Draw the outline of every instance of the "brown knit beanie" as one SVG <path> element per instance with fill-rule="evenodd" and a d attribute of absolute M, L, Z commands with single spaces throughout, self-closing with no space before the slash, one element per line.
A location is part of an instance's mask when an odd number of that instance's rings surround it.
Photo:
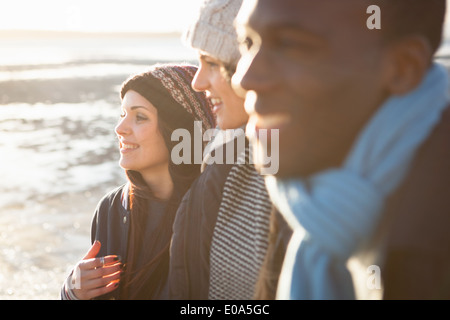
<path fill-rule="evenodd" d="M 193 78 L 197 70 L 197 67 L 190 65 L 161 64 L 151 67 L 148 71 L 132 76 L 123 83 L 120 93 L 122 100 L 128 90 L 134 90 L 144 97 L 153 104 L 158 111 L 158 114 L 171 129 L 185 128 L 191 132 L 193 129 L 193 121 L 201 121 L 202 125 L 203 131 L 215 127 L 215 118 L 212 112 L 212 108 L 210 100 L 208 100 L 203 92 L 197 92 L 192 89 L 191 84 Z"/>
<path fill-rule="evenodd" d="M 204 51 L 219 60 L 226 64 L 236 66 L 240 57 L 237 36 L 234 26 L 234 21 L 242 4 L 242 0 L 205 0 L 202 4 L 195 20 L 186 32 L 183 37 L 184 42 L 193 48 Z"/>

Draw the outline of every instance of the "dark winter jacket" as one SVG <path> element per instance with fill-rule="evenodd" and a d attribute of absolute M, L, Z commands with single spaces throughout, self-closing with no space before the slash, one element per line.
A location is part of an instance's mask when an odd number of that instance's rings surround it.
<path fill-rule="evenodd" d="M 450 222 L 450 106 L 444 114 L 439 124 L 420 149 L 414 161 L 410 172 L 404 182 L 391 199 L 384 215 L 384 221 L 380 228 L 385 231 L 380 233 L 385 238 L 381 253 L 381 274 L 384 290 L 383 299 L 450 299 L 450 234 L 449 230 Z"/>
<path fill-rule="evenodd" d="M 253 165 L 249 163 L 249 147 L 247 139 L 245 150 L 235 150 L 236 157 L 234 164 L 225 164 L 226 155 L 224 151 L 224 164 L 213 163 L 206 166 L 183 199 L 175 218 L 171 248 L 171 263 L 169 275 L 169 294 L 171 299 L 252 299 L 255 284 L 267 249 L 271 205 L 262 176 L 257 173 Z M 229 144 L 237 145 L 233 139 Z"/>

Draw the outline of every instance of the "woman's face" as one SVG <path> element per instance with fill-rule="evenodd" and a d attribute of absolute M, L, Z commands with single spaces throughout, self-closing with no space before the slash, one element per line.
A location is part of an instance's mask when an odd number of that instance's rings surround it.
<path fill-rule="evenodd" d="M 120 159 L 119 163 L 122 168 L 126 170 L 133 170 L 139 172 L 144 176 L 164 171 L 168 169 L 169 157 L 169 153 L 163 138 L 158 128 L 158 124 L 157 109 L 145 98 L 135 91 L 129 89 L 126 93 L 122 101 L 121 110 L 121 119 L 115 129 L 118 138 L 120 143 Z"/>
<path fill-rule="evenodd" d="M 192 86 L 194 90 L 207 93 L 205 94 L 211 101 L 213 105 L 213 111 L 216 116 L 218 125 L 222 129 L 233 129 L 238 128 L 246 124 L 248 119 L 248 115 L 245 111 L 244 106 L 244 99 L 238 96 L 232 88 L 230 83 L 225 77 L 221 69 L 221 62 L 218 60 L 200 51 L 199 60 L 199 68 L 192 82 Z"/>

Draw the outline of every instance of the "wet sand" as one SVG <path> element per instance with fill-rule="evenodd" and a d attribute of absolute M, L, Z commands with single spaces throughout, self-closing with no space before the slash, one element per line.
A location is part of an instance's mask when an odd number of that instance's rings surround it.
<path fill-rule="evenodd" d="M 28 205 L 19 205 L 2 208 L 2 213 L 0 217 L 0 236 L 1 242 L 0 251 L 1 255 L 0 262 L 0 299 L 54 300 L 59 298 L 59 289 L 68 271 L 81 257 L 89 247 L 89 232 L 90 220 L 98 200 L 108 187 L 103 188 L 95 188 L 82 192 L 73 193 L 47 199 L 41 202 Z"/>
<path fill-rule="evenodd" d="M 15 117 L 4 108 L 0 108 L 0 152 L 2 156 L 0 163 L 0 175 L 3 179 L 0 183 L 0 299 L 58 299 L 60 287 L 68 271 L 83 255 L 90 246 L 90 224 L 93 213 L 98 202 L 105 193 L 124 182 L 123 172 L 118 165 L 118 151 L 115 138 L 112 130 L 116 121 L 117 107 L 102 101 L 91 105 L 77 104 L 60 104 L 48 106 L 13 105 L 8 107 L 17 110 L 19 116 Z"/>

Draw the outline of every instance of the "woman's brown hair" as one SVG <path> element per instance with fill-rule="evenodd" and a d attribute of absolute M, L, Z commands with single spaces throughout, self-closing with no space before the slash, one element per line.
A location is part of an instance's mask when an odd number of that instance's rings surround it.
<path fill-rule="evenodd" d="M 158 296 L 164 285 L 168 275 L 169 263 L 169 249 L 172 232 L 172 226 L 179 203 L 192 182 L 200 172 L 200 165 L 184 165 L 178 166 L 169 161 L 169 171 L 174 187 L 172 195 L 167 202 L 163 218 L 152 236 L 150 243 L 144 243 L 144 230 L 142 226 L 146 226 L 149 218 L 149 201 L 162 201 L 155 197 L 151 188 L 147 185 L 139 172 L 130 170 L 125 171 L 130 184 L 129 201 L 131 214 L 128 244 L 128 255 L 126 259 L 126 269 L 120 295 L 121 299 L 151 299 Z M 170 140 L 172 130 L 159 116 L 158 123 L 159 129 L 166 144 L 169 154 L 174 146 L 174 142 Z M 145 262 L 143 266 L 138 268 L 136 264 L 139 256 Z M 156 252 L 155 248 L 162 248 Z"/>

